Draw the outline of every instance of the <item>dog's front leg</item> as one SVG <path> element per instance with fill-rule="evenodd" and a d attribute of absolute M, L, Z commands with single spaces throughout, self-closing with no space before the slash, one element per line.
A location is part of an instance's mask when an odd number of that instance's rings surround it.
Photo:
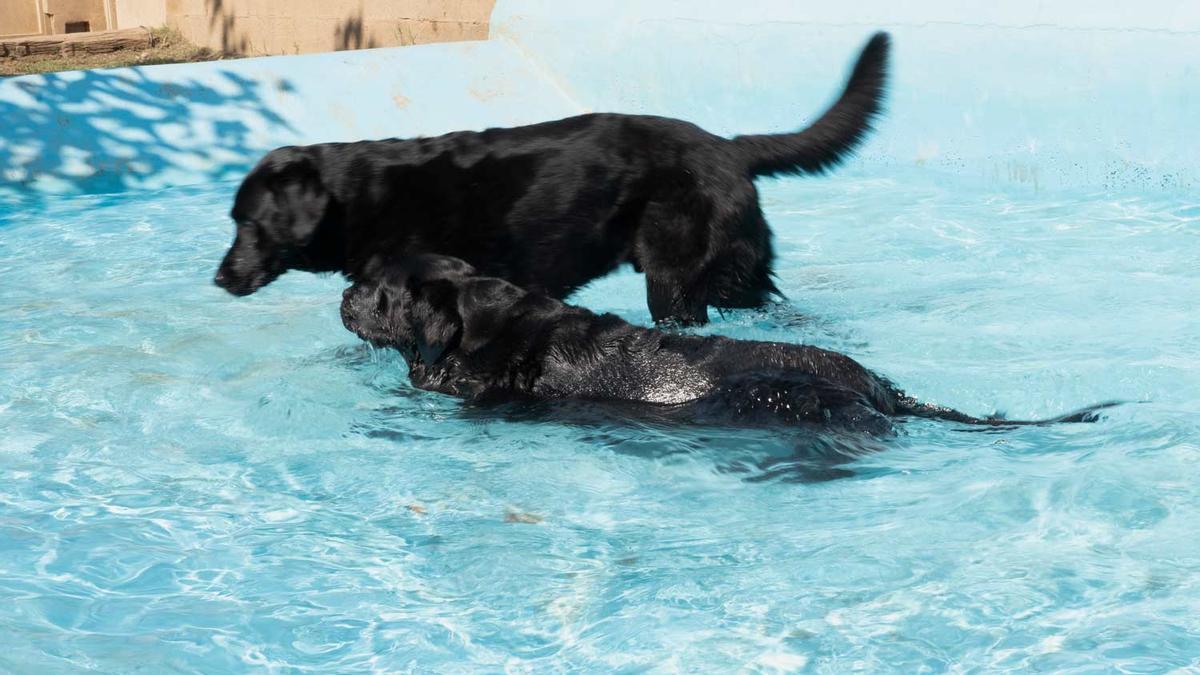
<path fill-rule="evenodd" d="M 693 280 L 685 280 L 682 275 L 648 272 L 646 276 L 648 307 L 655 324 L 664 325 L 676 324 L 681 326 L 702 325 L 708 323 L 707 298 L 701 285 Z"/>

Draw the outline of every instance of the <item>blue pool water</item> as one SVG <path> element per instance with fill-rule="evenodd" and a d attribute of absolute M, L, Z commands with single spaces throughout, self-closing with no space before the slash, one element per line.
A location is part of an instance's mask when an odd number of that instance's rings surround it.
<path fill-rule="evenodd" d="M 292 273 L 247 300 L 224 295 L 209 280 L 231 237 L 228 185 L 0 208 L 0 672 L 406 671 L 695 670 L 927 671 L 1119 668 L 1129 673 L 1200 667 L 1200 282 L 1200 208 L 1194 200 L 1157 196 L 1000 194 L 922 182 L 844 177 L 764 185 L 764 201 L 777 234 L 781 284 L 803 321 L 743 311 L 706 329 L 745 338 L 803 341 L 847 352 L 921 397 L 978 414 L 1048 415 L 1111 398 L 1145 401 L 1115 409 L 1100 423 L 981 433 L 927 421 L 905 423 L 900 437 L 847 465 L 852 477 L 803 483 L 808 440 L 780 432 L 573 425 L 462 415 L 455 400 L 410 390 L 399 357 L 367 349 L 339 325 L 340 279 Z M 588 287 L 575 301 L 646 322 L 640 277 L 625 272 Z"/>

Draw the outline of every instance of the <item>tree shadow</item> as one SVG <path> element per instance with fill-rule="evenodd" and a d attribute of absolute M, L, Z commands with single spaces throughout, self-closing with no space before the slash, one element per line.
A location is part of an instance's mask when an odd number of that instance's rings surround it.
<path fill-rule="evenodd" d="M 204 80 L 179 78 L 172 82 L 149 78 L 145 69 L 134 69 L 79 71 L 30 76 L 0 83 L 0 193 L 16 191 L 36 201 L 42 188 L 69 193 L 104 193 L 178 183 L 173 177 L 187 176 L 192 183 L 231 180 L 243 175 L 266 149 L 263 144 L 295 130 L 273 110 L 266 96 L 273 91 L 278 95 L 293 90 L 285 79 L 272 83 L 253 80 L 231 71 L 206 71 Z"/>
<path fill-rule="evenodd" d="M 376 48 L 378 45 L 373 36 L 368 37 L 365 33 L 361 8 L 358 13 L 340 22 L 335 26 L 334 37 L 335 50 L 339 51 Z"/>
<path fill-rule="evenodd" d="M 231 11 L 227 12 L 225 7 L 224 0 L 205 0 L 205 7 L 208 17 L 210 31 L 219 30 L 221 38 L 221 51 L 225 54 L 247 54 L 250 46 L 246 35 L 238 35 L 236 28 L 236 19 Z"/>

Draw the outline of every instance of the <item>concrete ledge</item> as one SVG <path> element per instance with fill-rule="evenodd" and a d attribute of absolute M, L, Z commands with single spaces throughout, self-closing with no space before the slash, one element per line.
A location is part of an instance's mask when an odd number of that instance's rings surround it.
<path fill-rule="evenodd" d="M 284 4 L 277 0 L 169 0 L 165 20 L 193 43 L 221 52 L 255 55 L 305 53 L 486 39 L 494 0 L 374 0 L 290 0 Z"/>
<path fill-rule="evenodd" d="M 27 37 L 15 39 L 9 38 L 0 39 L 0 57 L 17 58 L 33 56 L 89 54 L 100 54 L 126 49 L 146 49 L 152 46 L 153 38 L 151 31 L 143 26 L 121 30 L 90 32 L 45 36 Z"/>

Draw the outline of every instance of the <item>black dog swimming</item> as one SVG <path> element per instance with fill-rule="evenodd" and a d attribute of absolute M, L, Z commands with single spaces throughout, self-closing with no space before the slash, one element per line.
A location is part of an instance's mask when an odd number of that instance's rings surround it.
<path fill-rule="evenodd" d="M 417 387 L 487 404 L 520 401 L 589 401 L 628 407 L 634 415 L 651 410 L 656 417 L 695 423 L 751 425 L 816 425 L 877 434 L 890 433 L 892 417 L 911 415 L 948 420 L 971 425 L 1000 426 L 1095 421 L 1101 405 L 1049 420 L 1019 421 L 973 417 L 954 410 L 918 402 L 845 355 L 809 346 L 678 334 L 635 326 L 611 314 L 599 315 L 493 277 L 483 276 L 465 261 L 449 257 L 423 254 L 394 264 L 374 263 L 344 294 L 341 310 L 344 326 L 374 345 L 398 349 L 409 365 L 411 382 Z"/>
<path fill-rule="evenodd" d="M 826 172 L 848 157 L 869 133 L 884 94 L 890 38 L 879 32 L 866 44 L 839 99 L 809 127 L 797 133 L 720 138 L 682 120 L 650 116 L 591 114 L 517 128 L 452 133 L 436 137 L 279 148 L 269 153 L 246 178 L 237 193 L 231 215 L 238 225 L 235 240 L 220 266 L 214 282 L 235 295 L 249 295 L 290 269 L 343 273 L 354 281 L 373 255 L 399 257 L 424 253 L 448 254 L 466 260 L 486 273 L 558 299 L 627 262 L 645 274 L 649 309 L 654 320 L 706 323 L 708 308 L 760 307 L 778 292 L 772 279 L 773 252 L 770 231 L 759 206 L 754 177 Z"/>

